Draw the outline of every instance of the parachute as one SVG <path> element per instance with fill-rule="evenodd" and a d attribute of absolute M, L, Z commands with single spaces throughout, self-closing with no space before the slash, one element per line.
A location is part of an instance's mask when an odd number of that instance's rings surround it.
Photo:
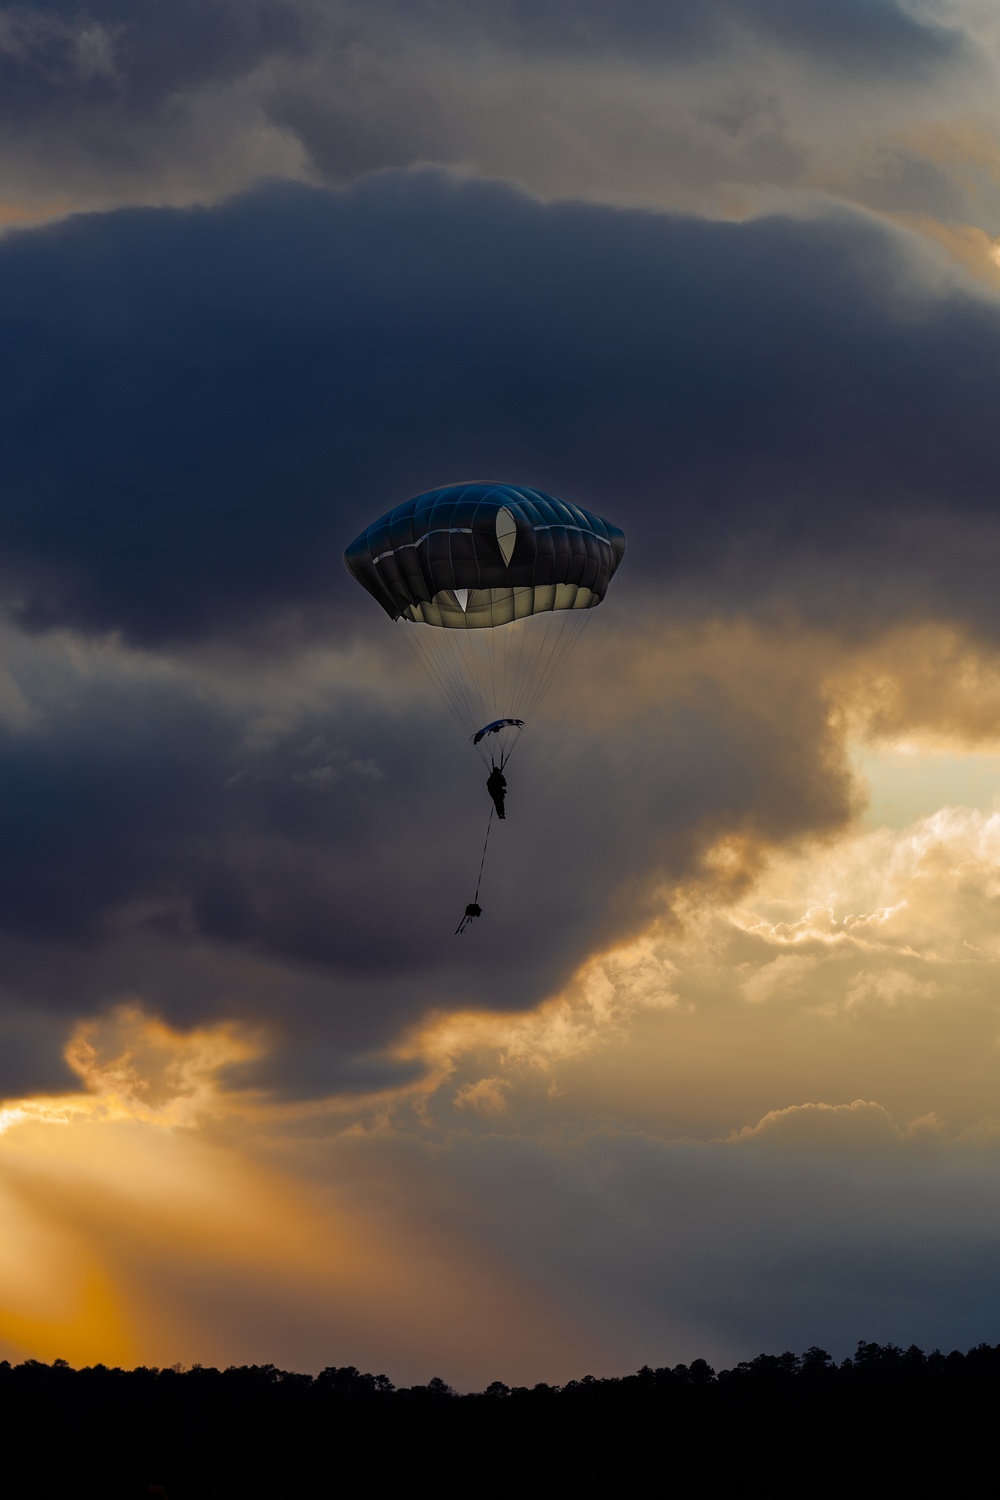
<path fill-rule="evenodd" d="M 397 624 L 486 764 L 506 762 L 519 734 L 578 637 L 590 609 L 601 602 L 625 551 L 624 533 L 609 522 L 573 504 L 527 487 L 507 483 L 471 482 L 430 491 L 394 508 L 367 528 L 345 551 L 346 567 Z"/>
<path fill-rule="evenodd" d="M 601 602 L 625 551 L 625 533 L 609 522 L 573 504 L 523 486 L 497 482 L 469 482 L 429 491 L 387 512 L 352 542 L 344 555 L 347 569 L 394 621 L 492 774 L 488 786 L 499 818 L 504 818 L 502 773 L 519 736 L 578 637 L 591 609 Z M 491 810 L 474 901 L 468 905 L 459 933 L 482 912 L 477 900 L 494 814 Z"/>
<path fill-rule="evenodd" d="M 474 746 L 479 744 L 483 738 L 490 734 L 498 733 L 503 729 L 509 727 L 524 728 L 524 720 L 509 718 L 495 720 L 472 735 L 472 742 Z"/>

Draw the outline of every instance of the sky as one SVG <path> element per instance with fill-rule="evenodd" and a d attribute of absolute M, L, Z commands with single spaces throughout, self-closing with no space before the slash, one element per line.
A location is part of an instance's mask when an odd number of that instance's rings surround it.
<path fill-rule="evenodd" d="M 0 9 L 0 1357 L 81 1363 L 355 1365 L 407 1384 L 440 1375 L 459 1389 L 566 1379 L 820 1345 L 843 1358 L 860 1338 L 949 1349 L 1000 1338 L 1000 650 L 997 375 L 1000 370 L 1000 18 L 985 0 L 320 0 L 56 1 Z M 606 516 L 627 532 L 626 561 L 522 739 L 483 886 L 484 918 L 456 941 L 488 809 L 481 765 L 386 617 L 342 568 L 346 543 L 394 503 L 470 474 L 530 484 Z"/>

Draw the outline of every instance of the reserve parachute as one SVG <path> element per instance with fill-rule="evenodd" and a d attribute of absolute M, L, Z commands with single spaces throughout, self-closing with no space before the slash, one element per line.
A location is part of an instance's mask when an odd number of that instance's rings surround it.
<path fill-rule="evenodd" d="M 611 523 L 575 505 L 527 487 L 505 483 L 474 482 L 435 489 L 397 506 L 371 525 L 348 547 L 344 558 L 349 571 L 395 621 L 486 763 L 505 763 L 519 735 L 578 636 L 590 610 L 601 602 L 624 553 L 625 534 Z"/>

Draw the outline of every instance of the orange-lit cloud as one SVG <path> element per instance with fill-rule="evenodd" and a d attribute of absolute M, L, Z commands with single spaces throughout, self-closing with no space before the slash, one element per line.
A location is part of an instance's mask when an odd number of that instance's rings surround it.
<path fill-rule="evenodd" d="M 37 204 L 24 202 L 0 202 L 0 233 L 11 228 L 25 227 L 46 222 L 52 219 L 60 217 L 72 211 L 72 202 L 66 199 L 59 199 Z"/>
<path fill-rule="evenodd" d="M 832 1103 L 864 1096 L 906 1121 L 937 1111 L 952 1135 L 1000 1111 L 1000 1016 L 994 998 L 1000 973 L 994 911 L 1000 865 L 1000 815 L 969 809 L 938 812 L 902 830 L 874 829 L 802 854 L 774 858 L 754 888 L 728 909 L 696 889 L 671 926 L 589 961 L 570 992 L 530 1015 L 514 1018 L 448 1017 L 433 1025 L 419 1042 L 444 1072 L 437 1106 L 448 1114 L 447 1097 L 462 1113 L 475 1109 L 496 1130 L 503 1119 L 547 1121 L 598 1113 L 670 1135 L 722 1136 L 802 1098 Z"/>
<path fill-rule="evenodd" d="M 501 1374 L 540 1357 L 540 1345 L 550 1344 L 549 1371 L 571 1358 L 585 1359 L 601 1346 L 484 1247 L 446 1236 L 420 1208 L 386 1201 L 371 1203 L 314 1175 L 310 1135 L 246 1100 L 232 1099 L 212 1086 L 213 1073 L 247 1047 L 225 1028 L 180 1036 L 132 1007 L 76 1034 L 67 1054 L 88 1085 L 87 1095 L 12 1103 L 4 1112 L 0 1156 L 5 1235 L 0 1277 L 0 1346 L 8 1358 L 67 1358 L 74 1362 L 221 1363 L 280 1359 L 291 1366 L 320 1368 L 324 1363 L 380 1363 L 425 1379 L 439 1366 L 472 1374 L 481 1348 Z M 261 1129 L 268 1137 L 265 1150 L 252 1144 Z"/>
<path fill-rule="evenodd" d="M 5 1356 L 158 1363 L 270 1360 L 297 1368 L 350 1362 L 406 1381 L 441 1373 L 460 1385 L 547 1378 L 705 1354 L 718 1359 L 752 1351 L 760 1326 L 735 1327 L 713 1306 L 721 1298 L 767 1308 L 766 1256 L 786 1253 L 809 1292 L 810 1338 L 926 1335 L 857 1323 L 879 1299 L 863 1267 L 849 1313 L 834 1312 L 836 1269 L 818 1270 L 803 1234 L 845 1264 L 819 1186 L 859 1240 L 878 1229 L 876 1206 L 888 1180 L 906 1179 L 906 1232 L 920 1240 L 944 1201 L 970 1244 L 994 1231 L 976 1195 L 993 1167 L 1000 1114 L 1000 958 L 995 919 L 1000 863 L 998 717 L 1000 678 L 994 653 L 948 626 L 902 629 L 865 643 L 736 623 L 650 629 L 645 656 L 621 655 L 605 701 L 569 674 L 552 716 L 644 721 L 662 696 L 683 708 L 712 684 L 739 722 L 781 720 L 783 737 L 762 740 L 778 761 L 814 768 L 832 813 L 812 837 L 808 823 L 708 820 L 691 835 L 689 862 L 656 891 L 657 910 L 583 956 L 573 980 L 539 1007 L 501 1015 L 454 1003 L 411 1021 L 393 1043 L 397 1062 L 417 1065 L 404 1082 L 296 1101 L 239 1082 L 282 1041 L 280 1027 L 240 1021 L 240 994 L 262 981 L 255 960 L 219 954 L 231 1019 L 183 1029 L 151 1014 L 140 998 L 75 1024 L 65 1050 L 80 1092 L 7 1100 L 0 1149 L 6 1240 L 0 1264 L 0 1338 Z M 863 766 L 876 778 L 899 758 L 937 768 L 897 827 L 864 821 Z M 286 734 L 303 696 L 321 691 L 310 670 L 300 687 L 285 681 L 277 717 L 266 720 L 249 684 L 228 671 L 225 691 L 245 705 L 252 735 Z M 141 673 L 141 658 L 105 643 L 85 670 Z M 163 668 L 210 690 L 216 666 L 200 657 Z M 959 805 L 942 808 L 941 756 Z M 930 1303 L 918 1315 L 934 1330 L 948 1323 Z M 741 1246 L 740 1257 L 715 1259 L 719 1240 Z M 930 1283 L 967 1251 L 952 1246 Z M 767 1223 L 748 1212 L 748 1199 L 767 1205 Z M 976 767 L 966 787 L 963 755 Z"/>
<path fill-rule="evenodd" d="M 741 1350 L 740 1337 L 679 1293 L 700 1235 L 731 1234 L 748 1190 L 769 1201 L 771 1249 L 787 1241 L 790 1256 L 821 1207 L 802 1195 L 799 1166 L 787 1168 L 787 1201 L 765 1162 L 810 1160 L 851 1221 L 850 1194 L 906 1160 L 908 1220 L 920 1226 L 927 1204 L 992 1170 L 1000 1112 L 1000 1017 L 994 999 L 1000 962 L 993 915 L 1000 864 L 1000 813 L 959 808 L 931 814 L 900 830 L 877 828 L 777 857 L 734 904 L 720 904 L 720 887 L 694 883 L 667 923 L 588 961 L 567 993 L 524 1015 L 453 1014 L 432 1018 L 401 1045 L 427 1066 L 423 1081 L 367 1098 L 283 1105 L 223 1087 L 226 1068 L 269 1042 L 230 1025 L 177 1033 L 133 1005 L 77 1029 L 66 1054 L 87 1088 L 84 1094 L 9 1103 L 0 1140 L 0 1188 L 6 1200 L 0 1331 L 6 1355 L 152 1363 L 272 1360 L 298 1367 L 350 1362 L 413 1380 L 436 1372 L 471 1387 L 491 1379 L 566 1378 L 589 1367 L 622 1368 L 645 1359 Z M 650 1309 L 657 1278 L 633 1227 L 651 1212 L 648 1250 L 681 1280 L 643 1329 L 626 1311 L 613 1267 Z M 758 1231 L 742 1220 L 744 1270 L 719 1262 L 719 1288 L 758 1274 Z M 665 1205 L 696 1192 L 682 1238 Z M 957 1213 L 973 1234 L 972 1205 L 963 1197 Z M 814 1318 L 831 1316 L 818 1292 Z"/>
<path fill-rule="evenodd" d="M 29 5 L 0 11 L 0 135 L 11 483 L 0 630 L 0 726 L 5 772 L 0 940 L 0 1354 L 104 1362 L 354 1364 L 402 1379 L 533 1381 L 706 1355 L 716 1361 L 791 1342 L 977 1341 L 1000 1316 L 995 1176 L 1000 1127 L 1000 703 L 990 374 L 997 363 L 1000 29 L 986 4 L 876 5 L 429 6 L 281 1 L 279 26 L 202 28 L 232 1 L 105 20 L 96 1 L 65 21 Z M 630 512 L 627 568 L 517 752 L 508 822 L 491 847 L 482 924 L 454 939 L 485 808 L 482 779 L 397 644 L 336 591 L 338 536 L 435 466 L 530 462 L 570 497 Z M 294 181 L 216 210 L 100 216 L 110 206 L 216 204 L 270 178 Z"/>

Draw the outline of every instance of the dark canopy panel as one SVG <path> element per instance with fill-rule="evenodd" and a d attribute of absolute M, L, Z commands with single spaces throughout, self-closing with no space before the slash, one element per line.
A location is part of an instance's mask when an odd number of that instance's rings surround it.
<path fill-rule="evenodd" d="M 505 483 L 479 482 L 444 486 L 399 505 L 371 525 L 347 549 L 344 560 L 351 573 L 393 618 L 463 630 L 489 628 L 548 611 L 586 609 L 600 603 L 625 551 L 624 533 L 612 524 L 575 505 L 529 488 Z"/>

